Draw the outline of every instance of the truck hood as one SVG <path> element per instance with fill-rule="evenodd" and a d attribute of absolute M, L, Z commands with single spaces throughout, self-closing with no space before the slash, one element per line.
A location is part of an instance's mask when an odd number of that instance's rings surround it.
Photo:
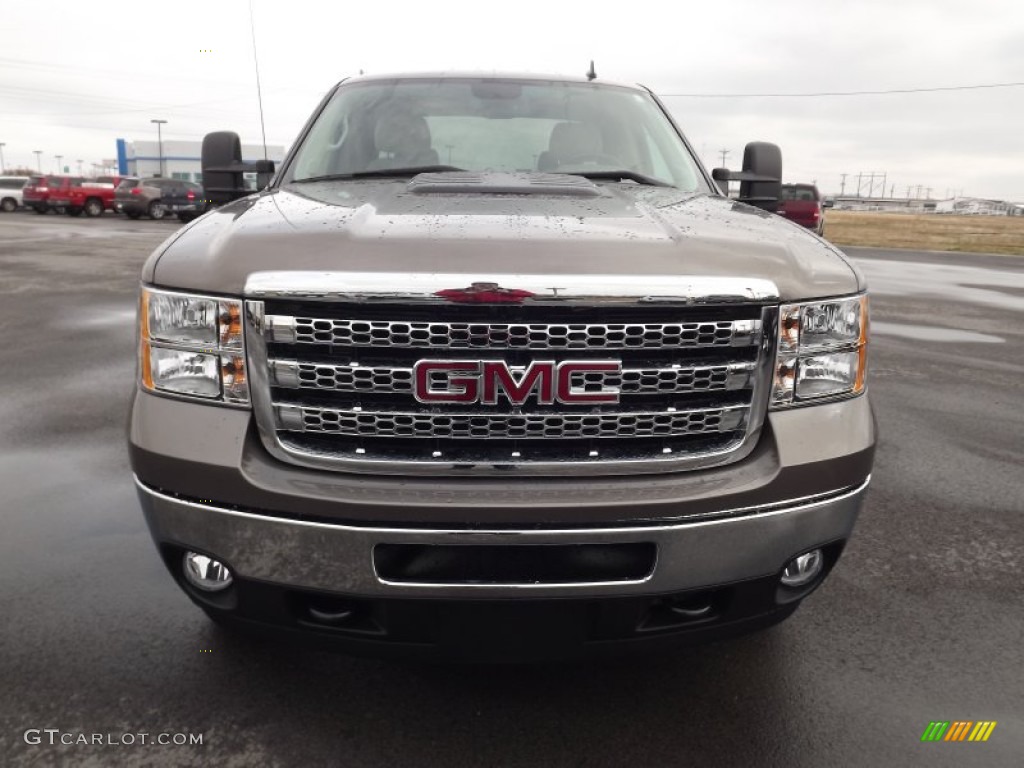
<path fill-rule="evenodd" d="M 663 276 L 764 278 L 775 283 L 784 301 L 852 293 L 864 288 L 860 274 L 835 247 L 781 217 L 720 197 L 628 183 L 595 184 L 591 195 L 421 192 L 404 179 L 299 183 L 261 193 L 212 211 L 169 238 L 151 257 L 143 271 L 143 281 L 181 290 L 241 295 L 250 273 L 275 270 L 407 273 L 463 273 L 468 284 L 494 274 Z"/>

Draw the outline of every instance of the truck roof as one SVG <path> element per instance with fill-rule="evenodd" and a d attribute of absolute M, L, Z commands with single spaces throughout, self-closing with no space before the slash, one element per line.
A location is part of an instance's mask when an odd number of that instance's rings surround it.
<path fill-rule="evenodd" d="M 613 81 L 601 79 L 589 80 L 585 75 L 575 76 L 560 74 L 513 72 L 475 71 L 462 71 L 405 72 L 357 75 L 342 79 L 344 83 L 355 82 L 423 79 L 427 80 L 446 79 L 490 79 L 547 82 L 559 82 L 600 85 L 631 89 L 647 92 L 648 88 L 640 84 Z"/>

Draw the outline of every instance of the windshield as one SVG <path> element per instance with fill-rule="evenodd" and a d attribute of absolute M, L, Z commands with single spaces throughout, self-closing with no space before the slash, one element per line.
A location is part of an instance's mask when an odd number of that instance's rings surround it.
<path fill-rule="evenodd" d="M 654 99 L 641 90 L 589 83 L 449 78 L 371 81 L 340 87 L 313 125 L 284 178 L 286 182 L 329 176 L 444 166 L 471 171 L 572 173 L 628 172 L 689 191 L 705 190 L 704 182 L 688 150 Z"/>

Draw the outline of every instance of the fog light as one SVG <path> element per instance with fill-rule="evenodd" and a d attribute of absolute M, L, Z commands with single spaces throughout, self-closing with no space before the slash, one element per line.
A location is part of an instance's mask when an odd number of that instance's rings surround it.
<path fill-rule="evenodd" d="M 822 572 L 824 561 L 821 549 L 816 549 L 793 558 L 787 565 L 781 577 L 781 583 L 788 587 L 802 587 L 813 581 Z"/>
<path fill-rule="evenodd" d="M 188 583 L 199 589 L 212 592 L 224 590 L 232 584 L 233 578 L 230 571 L 226 565 L 217 560 L 196 552 L 189 551 L 184 554 L 183 565 L 184 574 Z"/>

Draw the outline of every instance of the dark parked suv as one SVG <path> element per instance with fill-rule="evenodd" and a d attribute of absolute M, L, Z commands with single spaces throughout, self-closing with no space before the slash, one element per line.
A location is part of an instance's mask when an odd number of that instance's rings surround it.
<path fill-rule="evenodd" d="M 115 210 L 122 212 L 130 218 L 137 219 L 144 215 L 156 220 L 162 219 L 171 214 L 177 215 L 180 221 L 187 222 L 202 214 L 206 208 L 202 187 L 198 184 L 183 180 L 160 178 L 148 179 L 125 179 L 121 181 L 115 192 L 114 202 Z"/>
<path fill-rule="evenodd" d="M 237 134 L 212 133 L 203 144 L 203 185 L 218 207 L 159 246 L 142 268 L 138 336 L 139 377 L 129 425 L 130 457 L 142 506 L 160 555 L 187 596 L 217 622 L 379 651 L 473 659 L 531 658 L 704 641 L 769 626 L 789 616 L 828 576 L 852 533 L 870 479 L 876 432 L 867 393 L 868 305 L 864 277 L 840 250 L 775 215 L 783 163 L 778 146 L 748 143 L 742 171 L 706 171 L 661 102 L 647 88 L 574 78 L 432 75 L 361 77 L 338 84 L 318 107 L 276 175 L 254 194 L 240 191 L 244 169 Z M 728 199 L 715 181 L 740 180 L 740 200 Z"/>

